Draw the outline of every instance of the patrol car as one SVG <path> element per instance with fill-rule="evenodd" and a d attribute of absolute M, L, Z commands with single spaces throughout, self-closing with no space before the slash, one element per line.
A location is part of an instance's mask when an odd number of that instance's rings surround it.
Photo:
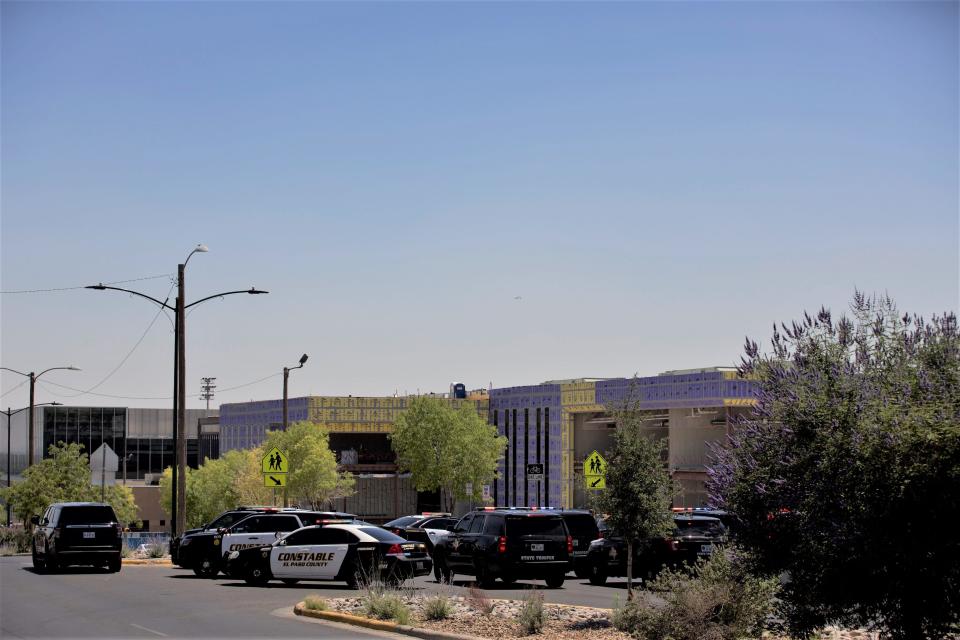
<path fill-rule="evenodd" d="M 254 513 L 273 512 L 278 512 L 280 508 L 273 506 L 238 506 L 234 509 L 227 510 L 208 523 L 204 523 L 200 527 L 186 530 L 182 535 L 172 537 L 169 543 L 169 550 L 173 564 L 186 568 L 190 568 L 189 566 L 182 564 L 179 554 L 179 548 L 183 540 L 188 536 L 205 531 L 214 531 L 218 529 L 225 528 Z"/>
<path fill-rule="evenodd" d="M 252 514 L 225 528 L 197 533 L 186 537 L 181 541 L 179 556 L 180 565 L 192 569 L 197 576 L 213 578 L 222 570 L 224 558 L 229 552 L 251 547 L 259 547 L 273 542 L 281 535 L 308 525 L 321 525 L 331 521 L 344 522 L 353 521 L 354 515 L 336 512 L 309 511 L 297 509 L 282 509 L 274 511 Z"/>
<path fill-rule="evenodd" d="M 384 582 L 395 583 L 417 576 L 427 575 L 432 570 L 432 562 L 423 543 L 411 543 L 380 527 L 364 524 L 328 524 L 324 526 L 308 526 L 288 534 L 270 545 L 233 551 L 228 554 L 226 572 L 232 577 L 242 579 L 252 585 L 263 585 L 274 578 L 290 585 L 302 580 L 344 581 L 354 589 L 371 578 L 378 578 Z"/>

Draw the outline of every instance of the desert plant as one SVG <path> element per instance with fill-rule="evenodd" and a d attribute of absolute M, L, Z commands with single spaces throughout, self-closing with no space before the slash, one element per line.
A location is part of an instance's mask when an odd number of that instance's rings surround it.
<path fill-rule="evenodd" d="M 121 550 L 120 550 L 122 558 L 130 558 L 133 556 L 133 552 L 130 547 L 125 543 L 121 545 Z"/>
<path fill-rule="evenodd" d="M 399 593 L 387 590 L 371 588 L 367 592 L 364 598 L 364 611 L 370 617 L 385 620 L 394 620 L 400 624 L 408 624 L 410 620 L 410 612 Z"/>
<path fill-rule="evenodd" d="M 316 611 L 324 611 L 328 609 L 328 604 L 324 599 L 316 595 L 308 595 L 304 600 L 304 605 L 306 609 Z"/>
<path fill-rule="evenodd" d="M 427 620 L 443 620 L 448 618 L 453 611 L 453 607 L 447 596 L 443 594 L 438 594 L 424 600 L 423 605 L 424 615 Z"/>
<path fill-rule="evenodd" d="M 765 620 L 772 608 L 777 588 L 777 579 L 755 577 L 746 571 L 743 564 L 732 552 L 721 550 L 705 561 L 701 560 L 695 566 L 672 570 L 666 570 L 648 585 L 649 589 L 643 596 L 615 609 L 612 620 L 615 627 L 643 640 L 670 638 L 674 640 L 733 640 L 746 637 L 759 637 Z"/>
<path fill-rule="evenodd" d="M 0 546 L 8 547 L 12 549 L 12 553 L 26 553 L 31 551 L 31 533 L 26 529 L 11 527 L 2 527 L 0 530 Z"/>
<path fill-rule="evenodd" d="M 467 591 L 466 600 L 468 604 L 471 608 L 485 616 L 489 615 L 493 612 L 494 606 L 492 602 L 486 595 L 484 591 L 474 586 L 470 586 Z"/>
<path fill-rule="evenodd" d="M 518 618 L 518 622 L 522 633 L 526 635 L 538 634 L 542 631 L 544 626 L 546 617 L 544 609 L 544 599 L 542 593 L 530 589 L 523 599 L 523 603 Z"/>
<path fill-rule="evenodd" d="M 16 554 L 17 552 L 15 547 L 11 545 L 5 544 L 0 544 L 0 557 L 7 556 L 11 556 Z"/>
<path fill-rule="evenodd" d="M 155 538 L 147 545 L 147 558 L 162 558 L 168 556 L 168 547 L 167 542 L 160 538 Z"/>

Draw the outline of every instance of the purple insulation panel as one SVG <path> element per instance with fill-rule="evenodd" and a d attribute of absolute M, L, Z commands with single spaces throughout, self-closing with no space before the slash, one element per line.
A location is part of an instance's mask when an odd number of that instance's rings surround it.
<path fill-rule="evenodd" d="M 259 446 L 264 441 L 269 430 L 282 423 L 282 399 L 256 402 L 223 404 L 220 408 L 220 453 L 235 449 L 245 449 Z M 308 419 L 308 397 L 288 398 L 288 422 L 292 423 Z"/>

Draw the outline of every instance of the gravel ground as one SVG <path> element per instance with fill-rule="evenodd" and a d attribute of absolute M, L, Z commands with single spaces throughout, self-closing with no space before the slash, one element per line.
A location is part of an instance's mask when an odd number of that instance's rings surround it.
<path fill-rule="evenodd" d="M 448 598 L 453 610 L 447 620 L 437 621 L 424 620 L 423 603 L 429 596 L 404 594 L 401 590 L 400 594 L 412 615 L 411 625 L 491 639 L 525 637 L 518 621 L 523 602 L 516 600 L 487 600 L 487 605 L 493 609 L 488 614 L 483 614 L 484 603 L 470 597 L 453 596 Z M 543 604 L 547 619 L 541 638 L 548 640 L 580 640 L 588 634 L 591 640 L 631 640 L 631 636 L 612 627 L 610 621 L 610 610 L 567 605 Z M 823 640 L 878 640 L 878 633 L 861 630 L 850 630 L 828 627 L 818 636 Z M 360 597 L 326 599 L 331 610 L 364 616 L 364 600 Z M 764 640 L 787 640 L 786 638 L 765 633 Z"/>

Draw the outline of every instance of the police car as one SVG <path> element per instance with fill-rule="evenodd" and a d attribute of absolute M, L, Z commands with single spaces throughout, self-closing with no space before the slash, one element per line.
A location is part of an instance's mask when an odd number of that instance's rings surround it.
<path fill-rule="evenodd" d="M 296 509 L 281 509 L 275 511 L 252 514 L 228 527 L 210 531 L 205 531 L 185 537 L 181 543 L 179 556 L 182 566 L 192 568 L 197 576 L 213 578 L 222 570 L 225 557 L 229 552 L 246 548 L 256 548 L 273 542 L 282 535 L 308 525 L 320 525 L 332 522 L 352 521 L 354 515 L 337 512 L 325 512 Z"/>
<path fill-rule="evenodd" d="M 245 580 L 248 584 L 260 586 L 275 579 L 291 584 L 304 580 L 343 581 L 353 588 L 372 579 L 378 579 L 390 583 L 398 583 L 409 578 L 430 574 L 432 561 L 423 543 L 409 542 L 384 529 L 366 524 L 328 524 L 324 526 L 308 526 L 288 534 L 268 546 L 233 551 L 228 554 L 226 572 L 231 577 Z"/>

